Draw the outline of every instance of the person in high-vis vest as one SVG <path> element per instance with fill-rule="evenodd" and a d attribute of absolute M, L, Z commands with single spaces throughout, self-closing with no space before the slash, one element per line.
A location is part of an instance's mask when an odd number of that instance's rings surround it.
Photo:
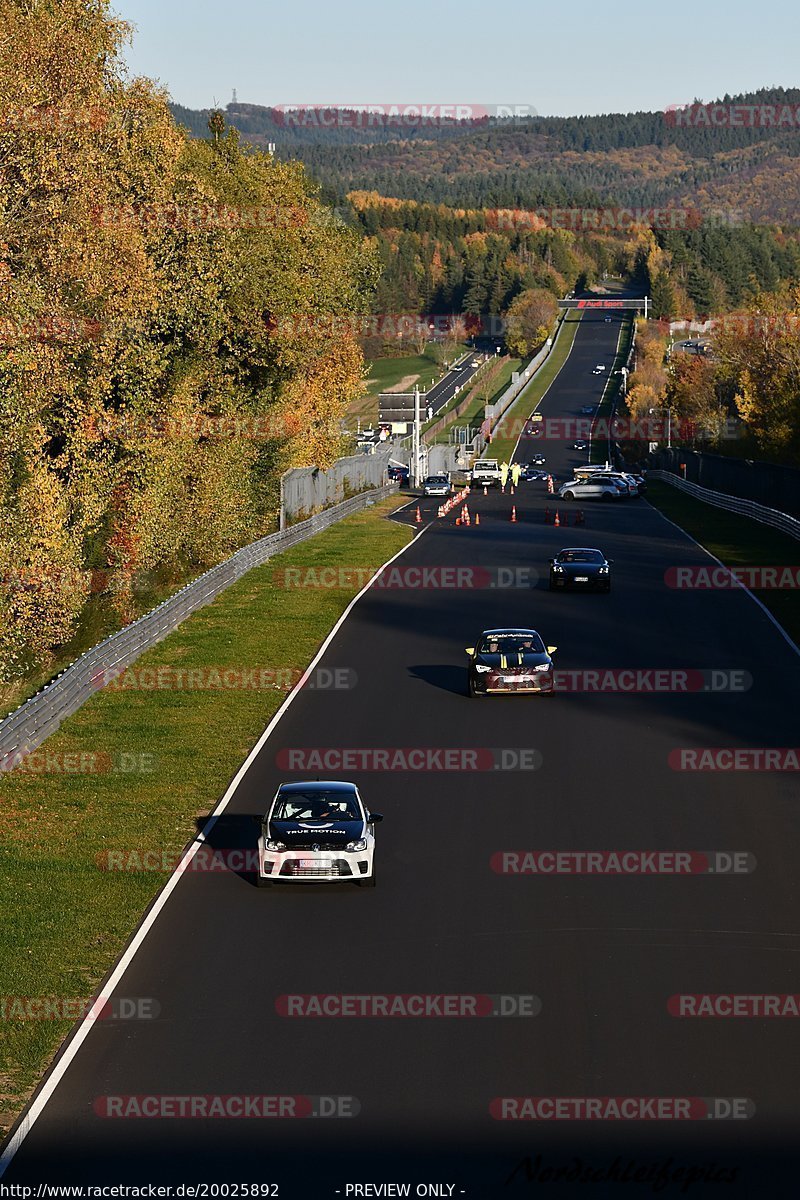
<path fill-rule="evenodd" d="M 505 490 L 508 478 L 509 470 L 509 466 L 508 462 L 504 460 L 500 465 L 501 484 L 501 488 Z"/>

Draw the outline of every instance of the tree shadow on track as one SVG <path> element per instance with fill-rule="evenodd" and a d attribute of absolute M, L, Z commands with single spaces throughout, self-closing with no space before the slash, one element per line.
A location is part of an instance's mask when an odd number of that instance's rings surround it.
<path fill-rule="evenodd" d="M 461 696 L 466 695 L 467 681 L 467 673 L 465 668 L 451 664 L 422 664 L 408 667 L 411 676 L 441 690 Z"/>

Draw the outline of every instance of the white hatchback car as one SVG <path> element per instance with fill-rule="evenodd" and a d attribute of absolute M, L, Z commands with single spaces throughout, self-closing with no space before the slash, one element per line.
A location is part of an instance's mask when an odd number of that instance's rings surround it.
<path fill-rule="evenodd" d="M 261 825 L 258 847 L 257 887 L 269 886 L 276 881 L 354 882 L 363 887 L 375 887 L 374 848 L 374 825 L 383 819 L 381 814 L 367 812 L 355 784 L 339 780 L 281 784 Z"/>

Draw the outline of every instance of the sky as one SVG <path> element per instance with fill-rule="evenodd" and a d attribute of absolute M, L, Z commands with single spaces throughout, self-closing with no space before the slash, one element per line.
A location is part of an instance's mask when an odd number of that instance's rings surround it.
<path fill-rule="evenodd" d="M 583 0 L 544 5 L 538 0 L 508 0 L 495 4 L 461 0 L 409 0 L 381 6 L 361 0 L 305 0 L 279 4 L 271 0 L 192 0 L 112 0 L 114 11 L 135 26 L 133 43 L 125 55 L 131 73 L 158 79 L 176 102 L 195 109 L 228 104 L 235 88 L 239 101 L 260 104 L 527 104 L 543 116 L 650 110 L 775 85 L 798 86 L 797 47 L 800 42 L 800 9 L 795 0 L 774 0 L 762 9 L 744 0 L 709 0 L 703 5 L 614 6 Z"/>

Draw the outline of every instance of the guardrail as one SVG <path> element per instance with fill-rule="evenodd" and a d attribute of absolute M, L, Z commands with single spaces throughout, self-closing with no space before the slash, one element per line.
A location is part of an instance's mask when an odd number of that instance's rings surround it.
<path fill-rule="evenodd" d="M 149 612 L 87 651 L 40 691 L 0 722 L 0 773 L 36 748 L 95 693 L 111 675 L 122 671 L 177 628 L 187 617 L 211 602 L 223 591 L 252 569 L 261 565 L 276 554 L 301 542 L 375 501 L 394 493 L 400 485 L 393 483 L 362 493 L 290 527 L 249 544 L 187 585 Z"/>
<path fill-rule="evenodd" d="M 491 425 L 490 430 L 493 437 L 497 427 L 510 407 L 533 381 L 533 377 L 554 349 L 560 337 L 565 324 L 564 316 L 560 316 L 556 333 L 550 341 L 550 345 L 545 345 L 531 360 L 520 374 L 520 379 L 510 384 L 497 403 Z"/>
<path fill-rule="evenodd" d="M 706 503 L 749 518 L 778 530 L 800 541 L 800 520 L 752 501 L 707 489 L 664 470 L 649 470 L 646 478 L 661 480 Z"/>

